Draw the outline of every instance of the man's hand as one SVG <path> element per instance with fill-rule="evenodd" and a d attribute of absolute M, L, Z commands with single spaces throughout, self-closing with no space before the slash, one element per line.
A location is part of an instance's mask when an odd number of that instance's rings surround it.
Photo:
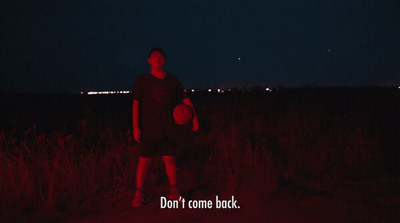
<path fill-rule="evenodd" d="M 184 104 L 189 105 L 192 109 L 194 116 L 192 120 L 192 131 L 197 131 L 199 128 L 198 118 L 195 110 L 192 103 L 191 102 L 189 98 L 185 98 L 183 101 Z"/>
<path fill-rule="evenodd" d="M 192 121 L 192 131 L 197 131 L 199 129 L 199 125 L 197 117 L 195 117 Z"/>
<path fill-rule="evenodd" d="M 141 141 L 140 142 L 141 138 L 141 129 L 137 127 L 138 128 L 134 128 L 134 133 L 133 131 L 134 137 L 134 138 L 139 144 Z"/>

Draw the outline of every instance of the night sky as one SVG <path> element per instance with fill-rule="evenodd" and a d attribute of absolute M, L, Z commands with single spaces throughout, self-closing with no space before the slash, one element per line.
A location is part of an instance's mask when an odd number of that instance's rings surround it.
<path fill-rule="evenodd" d="M 127 1 L 79 0 L 66 1 L 56 0 L 2 0 L 0 4 L 1 11 L 0 92 L 76 92 L 94 90 L 132 90 L 136 77 L 150 69 L 147 59 L 149 50 L 156 46 L 164 48 L 167 56 L 165 70 L 177 75 L 186 88 L 225 87 L 249 85 L 278 86 L 299 86 L 308 85 L 331 86 L 400 86 L 400 0 L 304 0 L 300 1 L 288 0 L 202 0 L 148 0 L 144 1 L 132 0 Z"/>

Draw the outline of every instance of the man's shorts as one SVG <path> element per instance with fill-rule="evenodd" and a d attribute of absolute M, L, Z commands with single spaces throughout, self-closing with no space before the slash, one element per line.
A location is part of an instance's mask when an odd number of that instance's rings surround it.
<path fill-rule="evenodd" d="M 142 140 L 139 144 L 140 155 L 145 158 L 149 158 L 154 157 L 159 155 L 164 156 L 175 156 L 177 151 L 178 145 L 178 140 L 176 139 L 149 139 L 145 140 Z"/>

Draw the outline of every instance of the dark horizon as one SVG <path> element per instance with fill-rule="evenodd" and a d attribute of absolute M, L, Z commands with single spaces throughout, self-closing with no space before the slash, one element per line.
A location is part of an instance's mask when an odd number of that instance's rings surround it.
<path fill-rule="evenodd" d="M 323 86 L 308 84 L 309 85 L 287 86 L 282 85 L 270 86 L 262 86 L 258 85 L 248 86 L 236 86 L 224 88 L 202 87 L 204 88 L 184 88 L 190 94 L 199 94 L 197 93 L 206 94 L 227 94 L 239 92 L 258 93 L 263 93 L 268 94 L 272 92 L 299 90 L 314 90 L 321 91 L 328 90 L 326 91 L 335 90 L 351 90 L 355 92 L 359 91 L 370 90 L 388 90 L 392 92 L 399 90 L 400 92 L 400 86 L 380 86 L 376 85 L 366 86 Z M 91 95 L 89 96 L 98 95 L 120 95 L 133 94 L 133 90 L 119 89 L 94 89 L 94 90 L 74 92 L 70 91 L 56 92 L 10 92 L 0 91 L 0 96 L 25 95 L 29 96 L 30 95 Z M 130 91 L 128 92 L 122 93 L 122 91 Z M 217 92 L 219 88 L 221 92 Z M 212 91 L 208 92 L 210 88 Z M 193 93 L 192 90 L 196 90 Z M 118 94 L 117 91 L 121 91 Z M 265 90 L 268 88 L 270 90 Z M 103 93 L 108 92 L 110 93 Z"/>

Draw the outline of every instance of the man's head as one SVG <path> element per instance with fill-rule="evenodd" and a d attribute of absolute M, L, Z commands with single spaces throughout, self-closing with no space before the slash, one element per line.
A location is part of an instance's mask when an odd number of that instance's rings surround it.
<path fill-rule="evenodd" d="M 162 56 L 163 54 L 164 58 L 166 57 L 165 52 L 162 48 L 156 47 L 157 48 L 152 48 L 150 51 L 149 55 L 149 59 L 151 57 L 152 53 L 157 52 L 159 52 Z"/>
<path fill-rule="evenodd" d="M 163 49 L 159 48 L 153 48 L 150 52 L 148 60 L 148 63 L 151 65 L 152 69 L 162 69 L 162 68 L 164 65 L 166 60 L 165 59 L 165 53 Z"/>

